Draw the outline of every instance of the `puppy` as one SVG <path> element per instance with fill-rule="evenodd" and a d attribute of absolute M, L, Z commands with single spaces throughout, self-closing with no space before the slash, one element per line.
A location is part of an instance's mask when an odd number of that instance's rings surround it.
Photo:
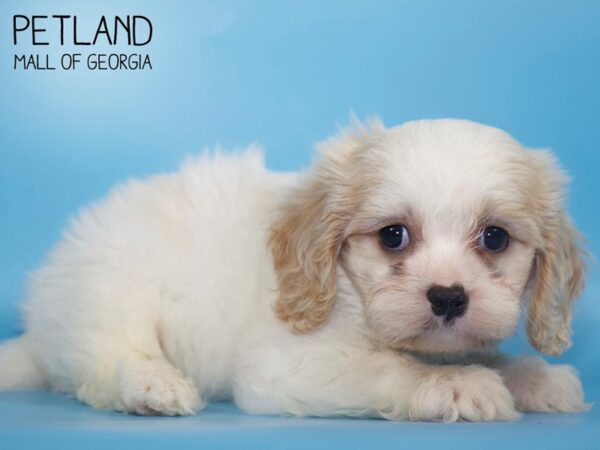
<path fill-rule="evenodd" d="M 0 347 L 0 389 L 43 387 L 72 395 L 92 406 L 137 414 L 192 415 L 212 399 L 232 399 L 245 411 L 262 414 L 380 417 L 396 420 L 488 421 L 517 419 L 520 411 L 582 411 L 587 408 L 578 376 L 570 366 L 552 366 L 538 358 L 507 358 L 495 352 L 495 346 L 516 330 L 521 309 L 527 305 L 527 334 L 532 345 L 543 353 L 557 355 L 570 345 L 571 304 L 581 290 L 584 272 L 578 234 L 564 211 L 564 176 L 550 152 L 526 150 L 501 130 L 462 120 L 425 120 L 386 129 L 380 122 L 357 126 L 320 145 L 318 160 L 306 174 L 274 174 L 264 169 L 259 152 L 253 148 L 240 155 L 204 156 L 187 161 L 178 172 L 125 183 L 79 214 L 43 266 L 32 274 L 23 310 L 26 334 Z"/>

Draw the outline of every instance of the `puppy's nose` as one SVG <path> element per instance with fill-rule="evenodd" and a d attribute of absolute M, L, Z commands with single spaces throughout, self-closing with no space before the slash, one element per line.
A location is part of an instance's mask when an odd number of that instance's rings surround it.
<path fill-rule="evenodd" d="M 450 287 L 435 285 L 428 290 L 426 294 L 428 300 L 431 304 L 432 311 L 437 316 L 445 316 L 445 321 L 449 321 L 454 318 L 463 315 L 466 311 L 469 299 L 462 285 L 455 284 Z"/>

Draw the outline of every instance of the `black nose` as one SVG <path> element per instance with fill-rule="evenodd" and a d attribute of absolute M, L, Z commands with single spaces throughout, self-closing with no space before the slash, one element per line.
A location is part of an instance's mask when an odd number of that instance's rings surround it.
<path fill-rule="evenodd" d="M 445 316 L 445 321 L 449 321 L 464 314 L 467 308 L 468 302 L 468 297 L 462 285 L 455 284 L 450 287 L 446 287 L 437 285 L 432 286 L 426 293 L 427 298 L 431 305 L 433 313 L 437 316 Z"/>

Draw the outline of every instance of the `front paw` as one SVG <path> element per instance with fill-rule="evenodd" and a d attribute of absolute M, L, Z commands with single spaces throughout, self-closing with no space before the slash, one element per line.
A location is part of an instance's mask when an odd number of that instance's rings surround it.
<path fill-rule="evenodd" d="M 512 393 L 518 409 L 525 412 L 579 412 L 588 410 L 590 406 L 584 400 L 582 385 L 574 368 L 568 365 L 551 365 L 540 358 L 523 357 L 512 361 L 501 369 L 507 386 Z"/>
<path fill-rule="evenodd" d="M 453 422 L 458 420 L 477 421 L 503 421 L 516 420 L 519 416 L 514 407 L 514 402 L 510 392 L 505 386 L 502 379 L 498 373 L 490 369 L 478 366 L 458 367 L 442 367 L 436 368 L 436 372 L 430 375 L 418 386 L 411 399 L 409 414 L 410 420 L 441 421 Z"/>

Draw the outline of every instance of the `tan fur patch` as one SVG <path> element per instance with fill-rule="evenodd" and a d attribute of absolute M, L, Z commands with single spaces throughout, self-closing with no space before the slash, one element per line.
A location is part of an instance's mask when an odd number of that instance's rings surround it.
<path fill-rule="evenodd" d="M 306 332 L 316 329 L 326 321 L 334 303 L 336 292 L 336 268 L 337 260 L 345 235 L 346 227 L 364 199 L 366 185 L 376 182 L 368 176 L 378 172 L 372 168 L 365 168 L 366 161 L 359 159 L 356 154 L 364 155 L 366 147 L 377 134 L 376 129 L 381 125 L 375 124 L 369 129 L 360 129 L 348 132 L 322 145 L 321 158 L 312 170 L 312 176 L 292 193 L 280 208 L 278 218 L 273 225 L 269 241 L 273 256 L 278 279 L 279 296 L 275 308 L 278 317 L 289 323 L 295 332 Z"/>
<path fill-rule="evenodd" d="M 559 171 L 553 158 L 542 152 L 534 152 L 532 156 L 533 170 L 540 176 L 531 189 L 532 212 L 536 214 L 540 231 L 540 241 L 537 250 L 531 300 L 528 311 L 527 333 L 531 344 L 540 351 L 552 355 L 558 355 L 571 344 L 571 304 L 579 294 L 583 286 L 585 266 L 582 256 L 582 251 L 578 246 L 581 236 L 571 223 L 563 208 L 563 195 L 562 186 L 566 177 Z"/>

